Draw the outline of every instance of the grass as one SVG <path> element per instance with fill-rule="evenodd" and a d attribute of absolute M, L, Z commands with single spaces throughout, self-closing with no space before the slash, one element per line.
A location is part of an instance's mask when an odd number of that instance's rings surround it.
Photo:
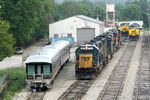
<path fill-rule="evenodd" d="M 20 91 L 22 91 L 20 90 L 26 86 L 25 75 L 25 69 L 21 68 L 10 68 L 9 71 L 8 78 L 8 82 L 10 82 L 10 88 L 8 89 L 7 90 L 6 83 L 5 81 L 4 85 L 6 89 L 4 92 L 4 96 L 3 100 L 11 100 L 12 98 L 15 94 L 16 93 Z M 2 73 L 6 72 L 6 70 L 1 70 L 0 73 Z"/>
<path fill-rule="evenodd" d="M 0 71 L 0 79 L 6 72 L 6 70 L 2 70 L 4 71 Z"/>

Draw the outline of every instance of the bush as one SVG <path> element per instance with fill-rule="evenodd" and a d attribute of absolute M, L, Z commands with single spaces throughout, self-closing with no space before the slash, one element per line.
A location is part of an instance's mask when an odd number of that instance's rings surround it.
<path fill-rule="evenodd" d="M 5 84 L 4 98 L 2 99 L 7 100 L 11 100 L 12 96 L 16 95 L 14 94 L 16 93 L 20 91 L 22 91 L 20 90 L 26 86 L 25 75 L 25 69 L 23 68 L 11 68 L 10 67 L 8 76 L 7 80 L 10 84 L 10 86 L 8 89 L 6 85 Z M 1 72 L 0 70 L 0 74 L 2 71 L 2 73 L 6 72 L 6 70 L 2 70 Z M 6 83 L 7 82 L 3 83 L 6 84 Z"/>

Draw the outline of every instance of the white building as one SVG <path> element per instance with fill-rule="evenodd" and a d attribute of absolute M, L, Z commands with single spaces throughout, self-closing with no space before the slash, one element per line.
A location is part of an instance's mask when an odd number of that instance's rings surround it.
<path fill-rule="evenodd" d="M 51 24 L 49 24 L 49 38 L 56 37 L 72 37 L 74 38 L 74 42 L 78 44 L 83 44 L 83 43 L 92 39 L 96 36 L 103 33 L 104 31 L 104 22 L 100 21 L 97 20 L 83 15 L 75 15 L 77 16 L 73 16 L 59 21 Z"/>

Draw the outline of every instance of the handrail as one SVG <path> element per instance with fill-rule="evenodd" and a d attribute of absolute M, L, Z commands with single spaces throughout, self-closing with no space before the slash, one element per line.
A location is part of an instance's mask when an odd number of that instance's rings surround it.
<path fill-rule="evenodd" d="M 2 85 L 8 76 L 8 72 L 9 70 L 7 68 L 7 72 L 1 77 L 0 78 L 0 87 Z"/>

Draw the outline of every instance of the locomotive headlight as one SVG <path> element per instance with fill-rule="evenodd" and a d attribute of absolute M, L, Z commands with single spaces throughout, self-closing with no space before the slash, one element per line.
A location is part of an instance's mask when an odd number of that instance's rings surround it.
<path fill-rule="evenodd" d="M 88 50 L 88 46 L 86 46 L 85 49 Z"/>

